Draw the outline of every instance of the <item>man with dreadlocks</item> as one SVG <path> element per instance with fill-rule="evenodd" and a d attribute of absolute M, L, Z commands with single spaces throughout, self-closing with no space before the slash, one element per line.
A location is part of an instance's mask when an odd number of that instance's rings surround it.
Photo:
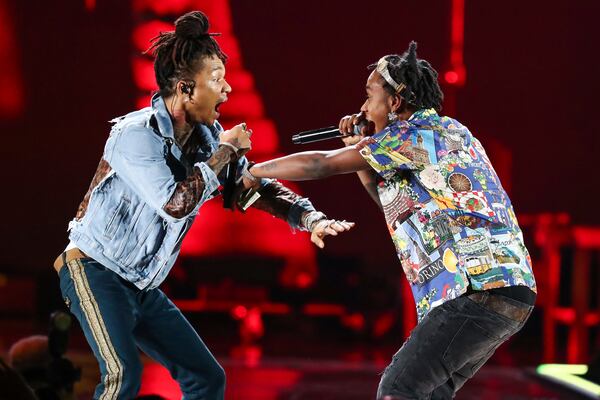
<path fill-rule="evenodd" d="M 264 177 L 294 180 L 318 179 L 332 175 L 356 172 L 382 209 L 405 274 L 410 283 L 416 304 L 419 322 L 384 372 L 377 393 L 379 399 L 450 399 L 489 358 L 497 347 L 522 328 L 533 308 L 536 287 L 527 250 L 510 201 L 480 143 L 464 125 L 454 119 L 438 115 L 443 97 L 437 81 L 438 74 L 427 61 L 416 58 L 416 42 L 412 42 L 404 55 L 387 55 L 374 64 L 366 84 L 367 98 L 358 114 L 345 117 L 340 121 L 340 130 L 348 134 L 364 119 L 369 123 L 363 129 L 364 138 L 346 138 L 347 147 L 333 151 L 299 153 L 254 165 L 248 173 L 256 181 Z"/>
<path fill-rule="evenodd" d="M 250 132 L 243 123 L 225 132 L 218 122 L 219 108 L 232 90 L 225 78 L 226 57 L 208 31 L 208 19 L 200 12 L 191 12 L 176 20 L 174 32 L 162 32 L 154 41 L 151 49 L 155 57 L 155 72 L 159 91 L 152 97 L 151 106 L 116 119 L 96 173 L 70 227 L 70 243 L 53 265 L 59 274 L 62 294 L 71 311 L 77 318 L 100 365 L 101 379 L 93 397 L 97 399 L 133 399 L 139 390 L 142 368 L 137 347 L 165 366 L 179 383 L 185 399 L 224 399 L 225 372 L 183 315 L 158 287 L 173 266 L 183 240 L 203 203 L 214 197 L 220 184 L 233 187 L 248 163 L 244 155 L 251 148 Z M 323 237 L 350 229 L 353 224 L 343 221 L 329 220 L 312 206 L 309 200 L 299 196 L 275 181 L 265 181 L 260 189 L 261 197 L 253 205 L 289 222 L 292 227 L 313 232 L 311 238 L 319 247 L 323 247 Z"/>

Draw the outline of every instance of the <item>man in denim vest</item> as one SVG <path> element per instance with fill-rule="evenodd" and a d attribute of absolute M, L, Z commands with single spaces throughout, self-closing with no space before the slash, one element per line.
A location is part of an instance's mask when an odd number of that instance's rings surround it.
<path fill-rule="evenodd" d="M 224 371 L 186 319 L 158 287 L 167 275 L 179 253 L 181 243 L 203 203 L 217 195 L 220 183 L 235 185 L 248 164 L 244 155 L 251 147 L 250 132 L 243 123 L 225 132 L 218 122 L 219 110 L 231 89 L 225 78 L 225 56 L 208 30 L 208 19 L 200 12 L 192 12 L 178 18 L 174 32 L 163 32 L 155 39 L 151 48 L 155 57 L 155 69 L 159 92 L 153 96 L 151 106 L 116 119 L 96 173 L 70 227 L 69 244 L 53 265 L 59 273 L 62 293 L 71 311 L 77 318 L 100 365 L 101 379 L 93 397 L 99 399 L 132 399 L 139 391 L 142 368 L 137 347 L 165 366 L 179 383 L 185 399 L 223 399 L 225 383 Z M 267 181 L 260 188 L 261 197 L 252 205 L 289 222 L 292 227 L 312 232 L 311 239 L 322 248 L 322 237 L 350 229 L 353 224 L 343 221 L 329 220 L 314 208 L 308 200 L 297 195 L 276 181 Z"/>

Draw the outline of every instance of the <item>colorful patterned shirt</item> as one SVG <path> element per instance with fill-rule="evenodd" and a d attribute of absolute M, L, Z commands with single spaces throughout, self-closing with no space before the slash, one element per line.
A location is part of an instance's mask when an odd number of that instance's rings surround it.
<path fill-rule="evenodd" d="M 419 321 L 433 308 L 466 292 L 469 286 L 476 291 L 521 285 L 536 291 L 536 286 L 528 253 L 510 201 L 482 146 L 466 127 L 450 117 L 441 117 L 432 109 L 416 111 L 409 120 L 394 122 L 378 133 L 361 141 L 358 146 L 361 153 L 378 174 L 378 191 L 388 228 L 415 299 Z"/>

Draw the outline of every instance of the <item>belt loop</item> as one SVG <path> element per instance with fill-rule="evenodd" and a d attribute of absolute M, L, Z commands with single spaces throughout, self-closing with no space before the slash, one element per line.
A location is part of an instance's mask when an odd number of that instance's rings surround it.
<path fill-rule="evenodd" d="M 62 254 L 61 252 L 61 257 L 63 262 L 63 266 L 67 264 L 66 256 L 66 252 L 65 250 Z"/>

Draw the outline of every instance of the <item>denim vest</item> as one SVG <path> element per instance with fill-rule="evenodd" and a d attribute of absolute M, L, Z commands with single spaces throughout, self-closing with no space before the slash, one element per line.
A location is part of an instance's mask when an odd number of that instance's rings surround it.
<path fill-rule="evenodd" d="M 176 188 L 177 183 L 172 164 L 182 163 L 182 153 L 175 141 L 172 123 L 162 97 L 154 95 L 151 106 L 131 113 L 112 121 L 114 124 L 104 149 L 103 157 L 111 167 L 110 171 L 92 190 L 86 213 L 82 218 L 71 221 L 69 226 L 71 242 L 85 253 L 140 289 L 151 289 L 157 287 L 166 277 L 178 256 L 183 238 L 191 226 L 202 204 L 218 194 L 219 179 L 205 162 L 218 147 L 218 135 L 223 129 L 217 121 L 212 127 L 200 125 L 198 130 L 203 138 L 194 165 L 199 168 L 204 179 L 205 187 L 200 200 L 192 212 L 181 218 L 174 218 L 163 210 Z M 238 163 L 238 169 L 248 161 L 243 157 Z"/>

